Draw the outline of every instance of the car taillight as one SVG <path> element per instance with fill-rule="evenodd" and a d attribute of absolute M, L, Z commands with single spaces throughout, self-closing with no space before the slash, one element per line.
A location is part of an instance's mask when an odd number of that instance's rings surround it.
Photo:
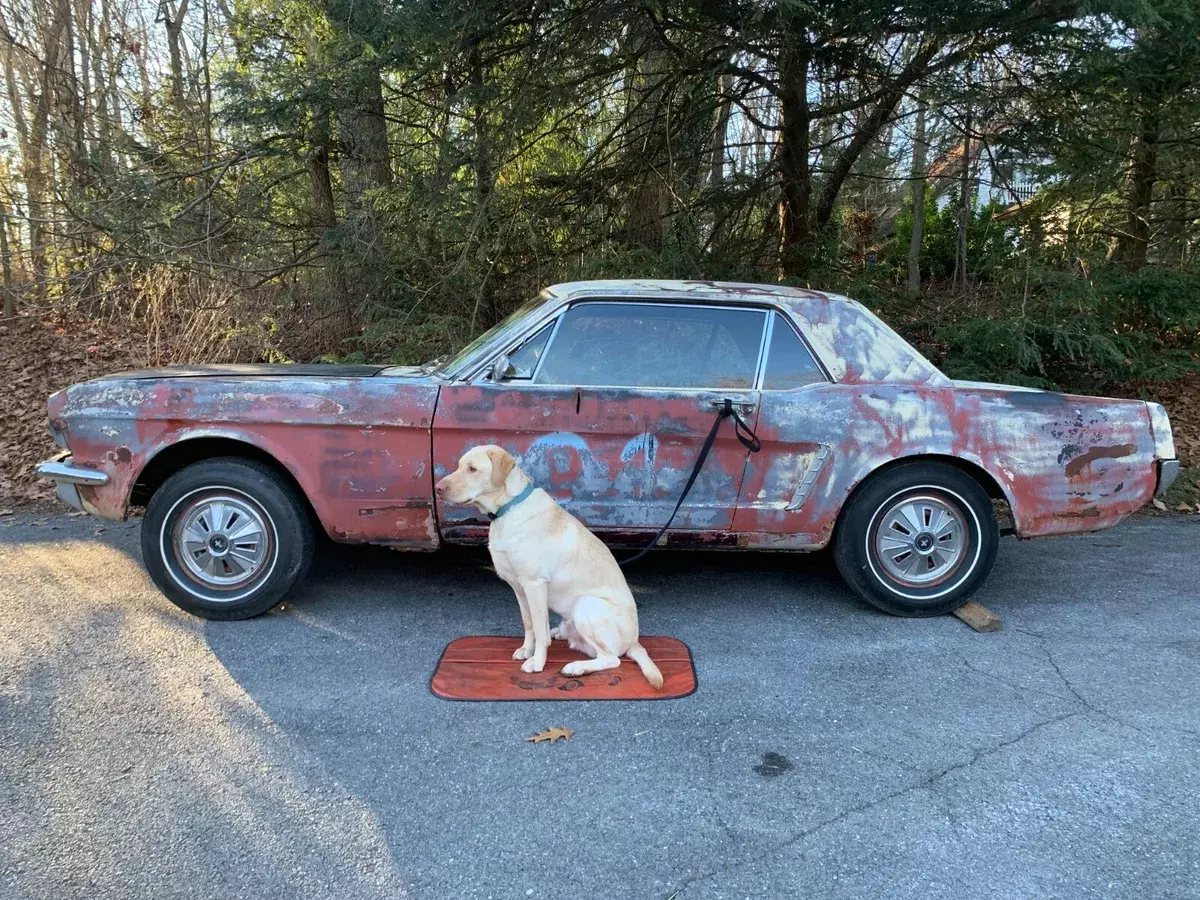
<path fill-rule="evenodd" d="M 1159 459 L 1176 459 L 1176 452 L 1168 414 L 1162 405 L 1154 402 L 1147 402 L 1155 448 L 1155 456 Z"/>

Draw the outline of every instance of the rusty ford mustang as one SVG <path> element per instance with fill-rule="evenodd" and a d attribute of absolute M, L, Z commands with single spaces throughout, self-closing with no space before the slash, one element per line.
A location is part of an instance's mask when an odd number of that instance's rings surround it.
<path fill-rule="evenodd" d="M 808 551 L 832 545 L 835 562 L 847 582 L 870 602 L 893 614 L 931 616 L 957 607 L 984 581 L 994 563 L 1000 533 L 994 500 L 1008 505 L 1015 535 L 1024 538 L 1100 530 L 1114 525 L 1167 488 L 1178 468 L 1168 417 L 1161 405 L 950 380 L 861 304 L 844 297 L 789 287 L 688 281 L 607 281 L 553 286 L 450 359 L 416 367 L 328 365 L 197 366 L 111 375 L 67 388 L 49 400 L 50 429 L 63 454 L 39 466 L 67 504 L 107 519 L 123 519 L 132 507 L 146 507 L 141 529 L 144 560 L 157 585 L 179 606 L 202 617 L 231 619 L 255 615 L 272 607 L 304 577 L 319 527 L 338 542 L 368 542 L 415 550 L 485 540 L 488 523 L 475 509 L 449 505 L 435 497 L 434 484 L 470 446 L 495 442 L 515 454 L 531 478 L 613 546 L 634 546 L 653 537 L 675 506 L 717 415 L 728 399 L 757 434 L 762 449 L 753 453 L 726 424 L 663 542 L 671 547 Z"/>

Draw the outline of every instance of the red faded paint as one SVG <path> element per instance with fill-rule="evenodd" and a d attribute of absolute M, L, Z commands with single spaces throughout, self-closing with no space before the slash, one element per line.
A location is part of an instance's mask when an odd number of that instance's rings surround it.
<path fill-rule="evenodd" d="M 580 388 L 464 380 L 521 335 L 522 322 L 514 322 L 453 380 L 407 372 L 351 376 L 155 373 L 79 384 L 50 398 L 51 423 L 65 433 L 76 462 L 107 472 L 109 485 L 80 490 L 88 510 L 107 518 L 123 518 L 139 473 L 159 452 L 181 441 L 204 437 L 237 439 L 268 453 L 293 474 L 330 536 L 342 541 L 387 543 L 414 549 L 485 538 L 487 524 L 474 509 L 435 505 L 432 487 L 471 445 L 498 443 L 518 456 L 529 476 L 613 544 L 637 544 L 662 526 L 678 498 L 725 392 Z M 691 282 L 585 282 L 548 289 L 543 307 L 529 311 L 528 328 L 578 298 L 619 297 L 769 305 L 791 318 L 833 380 L 788 391 L 734 391 L 734 399 L 757 404 L 749 417 L 764 445 L 760 454 L 749 454 L 727 423 L 669 535 L 669 545 L 812 550 L 829 542 L 841 510 L 855 488 L 880 467 L 905 459 L 933 456 L 961 460 L 987 472 L 1012 507 L 1017 534 L 1028 537 L 1096 530 L 1115 524 L 1152 498 L 1156 458 L 1174 456 L 1164 413 L 1156 440 L 1147 404 L 950 381 L 871 313 L 852 300 L 801 289 Z"/>
<path fill-rule="evenodd" d="M 162 450 L 187 439 L 219 437 L 242 441 L 269 453 L 295 477 L 332 539 L 351 542 L 380 541 L 416 548 L 433 548 L 440 542 L 433 514 L 429 435 L 438 388 L 409 379 L 353 378 L 190 377 L 160 381 L 96 381 L 73 387 L 59 415 L 76 462 L 104 470 L 112 479 L 106 486 L 81 490 L 94 513 L 109 518 L 123 518 L 133 485 L 144 466 Z"/>

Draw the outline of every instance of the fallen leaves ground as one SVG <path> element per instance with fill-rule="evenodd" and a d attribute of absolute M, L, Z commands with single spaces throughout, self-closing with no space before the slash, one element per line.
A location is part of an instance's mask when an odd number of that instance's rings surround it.
<path fill-rule="evenodd" d="M 1167 383 L 1153 391 L 1155 398 L 1165 406 L 1170 417 L 1177 453 L 1187 466 L 1194 468 L 1200 467 L 1200 372 L 1179 380 Z"/>
<path fill-rule="evenodd" d="M 1170 418 L 1177 454 L 1182 462 L 1182 469 L 1174 487 L 1168 494 L 1163 505 L 1169 513 L 1200 513 L 1200 372 L 1179 380 L 1164 384 L 1153 390 L 1154 398 L 1164 405 Z"/>
<path fill-rule="evenodd" d="M 49 394 L 76 382 L 141 365 L 145 344 L 140 335 L 132 334 L 129 328 L 90 322 L 58 322 L 35 316 L 24 316 L 0 322 L 0 374 L 8 397 L 0 412 L 0 507 L 9 508 L 39 503 L 54 498 L 54 489 L 33 475 L 34 465 L 56 452 L 48 434 L 46 404 Z"/>

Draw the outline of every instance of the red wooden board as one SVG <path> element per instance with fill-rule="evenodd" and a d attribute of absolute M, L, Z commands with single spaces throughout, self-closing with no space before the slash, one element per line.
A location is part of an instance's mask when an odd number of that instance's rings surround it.
<path fill-rule="evenodd" d="M 692 694 L 696 688 L 696 678 L 689 649 L 684 643 L 670 637 L 642 636 L 640 641 L 663 674 L 664 684 L 661 690 L 653 690 L 634 661 L 622 658 L 620 668 L 574 677 L 563 676 L 559 670 L 568 662 L 588 658 L 561 641 L 552 641 L 542 673 L 527 674 L 521 671 L 521 662 L 512 659 L 512 654 L 522 643 L 522 638 L 494 636 L 460 637 L 447 645 L 430 684 L 432 692 L 443 699 L 483 701 L 528 700 L 635 700 L 672 699 Z"/>

